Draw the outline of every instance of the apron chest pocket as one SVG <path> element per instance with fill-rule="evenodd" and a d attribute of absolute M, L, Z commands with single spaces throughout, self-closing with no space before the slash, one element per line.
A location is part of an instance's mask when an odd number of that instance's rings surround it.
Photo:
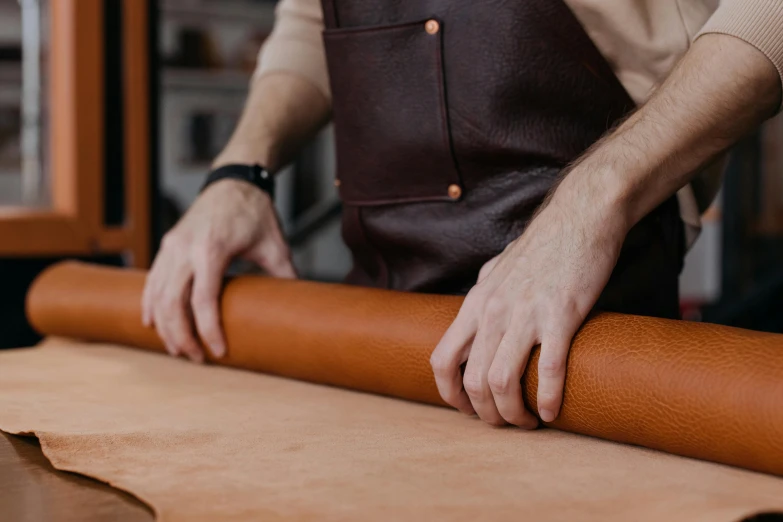
<path fill-rule="evenodd" d="M 406 202 L 459 199 L 462 193 L 460 177 L 454 161 L 450 139 L 443 66 L 442 37 L 443 25 L 434 18 L 417 22 L 390 26 L 325 30 L 324 36 L 332 93 L 340 195 L 345 203 L 353 205 L 377 205 Z"/>

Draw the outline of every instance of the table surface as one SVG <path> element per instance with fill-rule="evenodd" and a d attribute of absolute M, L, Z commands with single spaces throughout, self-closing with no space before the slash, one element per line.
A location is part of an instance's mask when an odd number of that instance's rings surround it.
<path fill-rule="evenodd" d="M 37 439 L 30 437 L 19 437 L 0 433 L 0 519 L 19 522 L 154 522 L 154 515 L 148 507 L 130 495 L 105 484 L 83 476 L 55 470 L 43 454 Z"/>

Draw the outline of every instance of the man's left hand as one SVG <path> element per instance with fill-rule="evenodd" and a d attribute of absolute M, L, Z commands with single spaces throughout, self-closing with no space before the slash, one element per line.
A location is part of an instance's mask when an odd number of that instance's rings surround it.
<path fill-rule="evenodd" d="M 540 344 L 538 404 L 539 417 L 548 422 L 556 418 L 561 407 L 567 357 L 572 339 L 607 283 L 628 229 L 686 184 L 700 169 L 781 107 L 781 79 L 773 63 L 754 46 L 730 35 L 708 34 L 697 39 L 664 84 L 658 87 L 650 100 L 585 154 L 556 189 L 549 204 L 533 220 L 526 231 L 483 269 L 476 286 L 470 291 L 459 313 L 430 358 L 443 400 L 466 413 L 476 412 L 486 422 L 534 428 L 538 420 L 524 407 L 520 381 L 533 346 Z"/>
<path fill-rule="evenodd" d="M 477 413 L 482 420 L 494 425 L 511 424 L 530 429 L 537 427 L 538 419 L 524 407 L 520 382 L 533 346 L 540 344 L 538 399 L 538 411 L 542 420 L 549 422 L 557 417 L 562 401 L 567 359 L 572 339 L 607 283 L 617 260 L 627 230 L 610 216 L 589 216 L 594 213 L 568 207 L 554 198 L 532 222 L 524 234 L 484 266 L 474 287 L 468 294 L 456 318 L 432 354 L 431 361 L 440 394 L 446 402 L 467 414 Z"/>

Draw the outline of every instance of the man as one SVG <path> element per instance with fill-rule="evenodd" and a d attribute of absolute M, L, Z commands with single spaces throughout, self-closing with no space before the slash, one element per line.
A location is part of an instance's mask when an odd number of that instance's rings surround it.
<path fill-rule="evenodd" d="M 675 318 L 677 314 L 677 279 L 685 246 L 698 228 L 699 213 L 714 196 L 716 184 L 708 168 L 734 141 L 780 109 L 783 66 L 783 2 L 776 0 L 665 0 L 387 1 L 381 0 L 323 0 L 323 12 L 317 0 L 282 0 L 274 33 L 265 45 L 243 117 L 214 166 L 259 164 L 274 172 L 334 114 L 340 194 L 344 201 L 343 235 L 355 258 L 348 282 L 414 291 L 468 293 L 461 310 L 430 359 L 440 393 L 448 403 L 489 423 L 534 428 L 539 420 L 524 406 L 519 382 L 533 346 L 541 344 L 537 414 L 545 421 L 555 420 L 561 405 L 567 355 L 573 336 L 592 308 Z M 232 257 L 249 258 L 276 277 L 297 277 L 267 192 L 239 179 L 222 179 L 209 185 L 181 221 L 166 237 L 148 278 L 143 305 L 145 324 L 154 325 L 172 354 L 204 359 L 195 331 L 217 358 L 226 353 L 217 304 L 222 274 Z"/>

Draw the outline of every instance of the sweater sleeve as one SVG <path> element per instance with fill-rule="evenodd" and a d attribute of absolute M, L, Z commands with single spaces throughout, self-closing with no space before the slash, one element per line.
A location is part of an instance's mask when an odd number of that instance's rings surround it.
<path fill-rule="evenodd" d="M 281 0 L 276 8 L 276 18 L 273 30 L 261 48 L 253 80 L 273 72 L 285 72 L 297 75 L 312 83 L 330 100 L 330 92 L 324 47 L 322 39 L 323 19 L 319 0 Z"/>
<path fill-rule="evenodd" d="M 694 39 L 706 34 L 717 33 L 733 36 L 742 40 L 757 48 L 774 64 L 781 78 L 781 84 L 783 90 L 783 0 L 721 0 L 719 7 L 714 13 Z"/>

